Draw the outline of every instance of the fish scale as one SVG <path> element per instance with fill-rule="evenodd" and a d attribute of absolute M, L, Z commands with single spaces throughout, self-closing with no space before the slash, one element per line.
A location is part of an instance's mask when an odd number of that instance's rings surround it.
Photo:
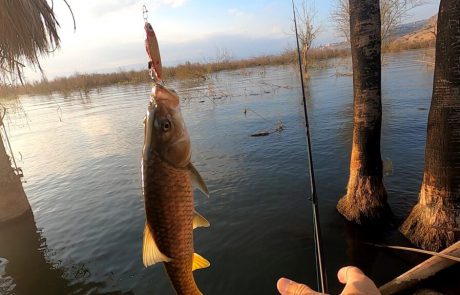
<path fill-rule="evenodd" d="M 144 187 L 147 221 L 160 251 L 173 260 L 165 264 L 166 269 L 171 280 L 178 294 L 192 295 L 201 294 L 197 287 L 193 277 L 192 269 L 193 255 L 194 251 L 193 246 L 193 231 L 192 227 L 193 215 L 193 192 L 190 177 L 188 171 L 184 169 L 178 169 L 157 157 L 153 157 L 150 161 L 144 161 L 144 174 L 147 180 Z"/>

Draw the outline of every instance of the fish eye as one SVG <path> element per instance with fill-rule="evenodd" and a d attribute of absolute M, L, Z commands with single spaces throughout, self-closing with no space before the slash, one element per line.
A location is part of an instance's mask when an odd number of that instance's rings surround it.
<path fill-rule="evenodd" d="M 161 130 L 165 132 L 168 132 L 169 131 L 171 127 L 171 122 L 167 119 L 165 119 L 161 121 Z"/>

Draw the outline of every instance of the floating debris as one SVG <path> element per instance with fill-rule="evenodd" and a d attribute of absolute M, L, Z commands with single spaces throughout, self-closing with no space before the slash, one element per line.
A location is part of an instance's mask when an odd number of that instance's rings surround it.
<path fill-rule="evenodd" d="M 274 130 L 274 132 L 278 132 L 278 133 L 282 132 L 285 128 L 284 125 L 281 120 L 278 120 L 277 124 Z"/>
<path fill-rule="evenodd" d="M 252 137 L 260 137 L 267 136 L 273 133 L 281 133 L 285 128 L 283 122 L 280 120 L 279 119 L 276 123 L 275 127 L 273 129 L 266 131 L 268 130 L 259 131 L 250 135 Z M 246 118 L 248 111 L 249 111 L 260 117 L 260 118 L 269 123 L 270 123 L 270 121 L 255 111 L 249 108 L 246 108 L 242 110 Z"/>
<path fill-rule="evenodd" d="M 275 128 L 270 131 L 262 131 L 255 133 L 251 134 L 251 137 L 260 137 L 267 136 L 274 133 L 280 133 L 285 129 L 284 125 L 281 120 L 278 120 L 277 124 L 276 124 Z"/>
<path fill-rule="evenodd" d="M 258 137 L 267 136 L 271 134 L 270 132 L 266 131 L 264 132 L 260 132 L 252 134 L 250 135 L 253 137 Z"/>

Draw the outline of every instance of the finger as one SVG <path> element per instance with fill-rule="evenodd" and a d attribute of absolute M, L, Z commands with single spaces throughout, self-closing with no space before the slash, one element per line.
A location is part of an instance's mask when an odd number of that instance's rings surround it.
<path fill-rule="evenodd" d="M 321 294 L 316 292 L 307 286 L 306 285 L 297 283 L 291 280 L 284 278 L 282 278 L 278 280 L 277 285 L 278 291 L 283 295 L 314 295 Z"/>
<path fill-rule="evenodd" d="M 338 280 L 343 284 L 345 284 L 350 281 L 354 281 L 364 276 L 364 274 L 359 268 L 352 266 L 346 266 L 348 267 L 344 267 L 339 270 L 337 276 L 338 276 Z"/>
<path fill-rule="evenodd" d="M 364 274 L 358 267 L 349 266 L 340 269 L 338 273 L 338 278 L 341 283 L 346 284 L 341 294 L 371 295 L 379 295 L 380 293 L 373 281 L 366 276 Z"/>

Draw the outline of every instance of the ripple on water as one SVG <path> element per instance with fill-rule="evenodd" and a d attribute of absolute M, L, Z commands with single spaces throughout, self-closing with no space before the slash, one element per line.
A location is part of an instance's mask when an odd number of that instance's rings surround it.
<path fill-rule="evenodd" d="M 306 197 L 308 186 L 306 146 L 299 78 L 293 67 L 265 67 L 262 72 L 256 68 L 241 71 L 221 72 L 211 81 L 183 81 L 170 83 L 183 99 L 182 110 L 193 145 L 193 162 L 207 183 L 211 193 L 209 200 L 198 193 L 195 198 L 196 209 L 211 222 L 211 228 L 195 230 L 195 249 L 212 263 L 212 268 L 195 273 L 198 283 L 204 294 L 247 294 L 249 289 L 255 294 L 274 294 L 276 278 L 283 274 L 310 283 L 315 279 L 313 260 L 310 204 Z M 20 98 L 28 117 L 19 112 L 9 127 L 11 142 L 26 176 L 25 189 L 34 212 L 36 225 L 48 251 L 45 258 L 67 274 L 69 286 L 82 281 L 91 292 L 132 292 L 136 294 L 171 294 L 171 289 L 162 266 L 144 268 L 141 259 L 142 230 L 145 221 L 140 185 L 140 156 L 143 139 L 142 123 L 151 87 L 146 84 L 138 86 L 113 86 L 86 93 L 75 93 L 63 98 L 59 95 Z M 357 233 L 347 229 L 335 209 L 336 202 L 345 192 L 349 168 L 352 129 L 353 101 L 352 76 L 336 77 L 336 68 L 312 70 L 307 104 L 312 128 L 313 149 L 328 267 L 332 278 L 339 265 L 356 262 L 356 257 L 361 257 L 360 247 L 354 247 Z M 416 200 L 423 170 L 424 141 L 433 73 L 413 62 L 414 53 L 391 56 L 383 71 L 383 100 L 382 155 L 393 162 L 393 173 L 385 178 L 391 204 L 396 215 L 403 217 Z M 282 133 L 258 138 L 249 137 L 252 133 L 273 128 L 280 119 L 286 128 Z M 373 272 L 377 279 L 384 280 L 398 272 L 398 266 Z M 369 256 L 384 257 L 396 265 L 404 264 L 397 257 L 373 252 Z M 1 288 L 10 288 L 15 284 L 3 274 Z M 2 260 L 0 271 L 4 273 L 6 262 Z M 15 278 L 17 285 L 28 284 Z"/>
<path fill-rule="evenodd" d="M 14 291 L 15 285 L 14 280 L 10 276 L 6 275 L 6 267 L 8 263 L 8 260 L 4 258 L 0 257 L 0 294 L 5 295 L 11 295 L 15 294 Z"/>

